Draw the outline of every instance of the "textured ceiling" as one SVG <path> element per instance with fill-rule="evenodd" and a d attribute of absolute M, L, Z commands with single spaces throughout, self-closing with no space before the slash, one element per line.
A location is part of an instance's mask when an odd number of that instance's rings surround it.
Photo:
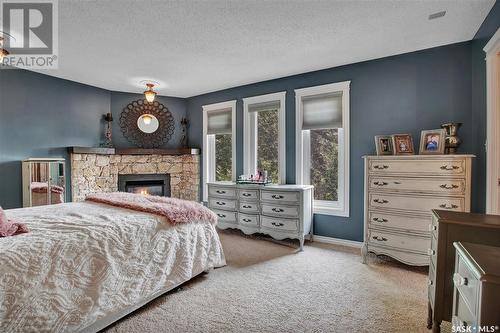
<path fill-rule="evenodd" d="M 495 0 L 410 1 L 272 1 L 178 1 L 60 0 L 59 5 L 59 70 L 41 71 L 46 74 L 116 91 L 141 92 L 144 88 L 137 83 L 145 78 L 163 83 L 157 90 L 162 95 L 186 97 L 255 82 L 448 44 L 471 39 L 493 5 Z M 446 9 L 446 16 L 429 22 L 428 15 Z"/>

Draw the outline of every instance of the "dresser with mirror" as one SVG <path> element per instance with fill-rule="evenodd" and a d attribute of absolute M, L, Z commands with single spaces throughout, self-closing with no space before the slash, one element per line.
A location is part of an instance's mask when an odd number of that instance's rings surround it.
<path fill-rule="evenodd" d="M 32 158 L 22 161 L 23 207 L 29 207 L 46 205 L 64 203 L 66 194 L 65 185 L 65 160 L 62 158 Z"/>

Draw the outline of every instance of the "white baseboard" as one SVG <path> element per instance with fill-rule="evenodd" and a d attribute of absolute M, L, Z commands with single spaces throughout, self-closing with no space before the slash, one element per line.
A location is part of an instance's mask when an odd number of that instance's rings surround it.
<path fill-rule="evenodd" d="M 350 240 L 335 238 L 322 236 L 314 235 L 313 237 L 313 241 L 316 242 L 332 244 L 346 246 L 356 248 L 361 248 L 363 244 L 363 242 L 354 241 Z"/>

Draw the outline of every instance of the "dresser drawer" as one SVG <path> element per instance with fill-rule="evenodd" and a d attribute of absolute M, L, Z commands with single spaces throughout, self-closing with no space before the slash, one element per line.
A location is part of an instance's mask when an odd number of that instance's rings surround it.
<path fill-rule="evenodd" d="M 371 190 L 382 191 L 386 190 L 389 191 L 414 192 L 431 193 L 441 194 L 460 195 L 464 194 L 465 190 L 465 179 L 447 179 L 439 178 L 441 179 L 423 178 L 411 178 L 403 177 L 399 178 L 391 177 L 384 177 L 372 176 L 370 178 L 369 185 Z"/>
<path fill-rule="evenodd" d="M 299 202 L 300 198 L 300 193 L 298 192 L 294 192 L 292 191 L 288 192 L 282 191 L 284 192 L 276 191 L 262 190 L 261 193 L 261 200 L 265 201 L 274 202 L 289 202 L 294 203 Z"/>
<path fill-rule="evenodd" d="M 455 290 L 454 307 L 454 312 L 452 318 L 452 326 L 457 328 L 464 329 L 456 332 L 474 332 L 470 327 L 475 326 L 476 322 L 476 317 L 466 303 L 463 297 L 460 293 Z"/>
<path fill-rule="evenodd" d="M 478 300 L 479 282 L 460 255 L 458 256 L 457 265 L 458 267 L 455 268 L 455 272 L 453 276 L 453 283 L 455 287 L 459 292 L 462 296 L 464 301 L 469 307 L 473 315 L 476 315 L 476 307 Z"/>
<path fill-rule="evenodd" d="M 277 231 L 290 232 L 298 232 L 298 229 L 299 221 L 295 219 L 282 219 L 272 218 L 264 216 L 262 216 L 261 219 L 261 226 L 265 228 L 272 229 Z"/>
<path fill-rule="evenodd" d="M 428 233 L 429 226 L 432 220 L 428 217 L 422 216 L 410 216 L 393 214 L 375 211 L 369 211 L 369 222 L 370 227 L 375 227 L 392 228 L 400 230 L 404 230 L 415 231 L 423 233 Z"/>
<path fill-rule="evenodd" d="M 220 198 L 210 198 L 209 196 L 209 200 L 208 204 L 209 208 L 226 210 L 230 210 L 235 211 L 236 209 L 236 200 L 231 200 Z"/>
<path fill-rule="evenodd" d="M 237 224 L 236 212 L 232 212 L 217 210 L 214 209 L 213 212 L 217 215 L 218 219 L 218 222 L 231 223 Z"/>
<path fill-rule="evenodd" d="M 436 266 L 437 254 L 437 239 L 433 236 L 431 236 L 431 243 L 428 253 L 430 257 L 430 262 L 435 266 Z"/>
<path fill-rule="evenodd" d="M 297 218 L 299 217 L 300 207 L 298 206 L 287 206 L 270 204 L 266 203 L 262 203 L 261 208 L 262 206 L 262 214 L 280 217 Z"/>
<path fill-rule="evenodd" d="M 240 214 L 242 213 L 238 214 L 238 223 L 243 226 L 254 227 L 258 227 L 259 225 L 259 216 L 257 215 Z"/>
<path fill-rule="evenodd" d="M 456 211 L 465 211 L 465 199 L 463 198 L 444 197 L 436 196 L 432 197 L 428 196 L 420 196 L 404 195 L 380 193 L 369 193 L 369 207 L 372 208 L 406 211 L 424 212 L 430 214 L 432 209 L 438 209 Z"/>
<path fill-rule="evenodd" d="M 374 245 L 379 246 L 389 247 L 426 254 L 430 246 L 430 239 L 428 238 L 409 235 L 401 234 L 394 234 L 385 232 L 381 232 L 377 230 L 369 230 L 368 234 L 369 236 L 368 242 Z"/>
<path fill-rule="evenodd" d="M 445 159 L 447 158 L 431 160 L 415 159 L 395 159 L 394 160 L 388 159 L 370 160 L 368 164 L 368 169 L 371 174 L 398 174 L 405 175 L 405 174 L 421 176 L 426 175 L 436 176 L 451 175 L 455 176 L 460 175 L 465 175 L 465 159 Z"/>
<path fill-rule="evenodd" d="M 431 263 L 429 266 L 429 274 L 427 283 L 428 285 L 428 298 L 434 308 L 435 292 L 436 288 L 435 283 L 436 279 L 435 274 L 435 268 Z"/>
<path fill-rule="evenodd" d="M 240 201 L 239 204 L 239 211 L 245 213 L 251 213 L 258 214 L 259 212 L 259 207 L 258 203 L 254 202 L 248 202 Z"/>
<path fill-rule="evenodd" d="M 226 187 L 221 187 L 217 186 L 209 185 L 208 191 L 208 195 L 210 196 L 214 196 L 224 198 L 236 199 L 237 198 L 236 193 L 236 188 Z"/>
<path fill-rule="evenodd" d="M 257 190 L 244 190 L 240 189 L 238 192 L 239 199 L 242 200 L 253 201 L 257 201 L 259 198 L 259 191 Z"/>

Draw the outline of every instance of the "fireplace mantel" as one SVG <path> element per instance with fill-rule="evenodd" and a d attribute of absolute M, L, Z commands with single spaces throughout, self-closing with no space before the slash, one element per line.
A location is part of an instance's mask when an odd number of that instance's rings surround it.
<path fill-rule="evenodd" d="M 131 148 L 115 148 L 93 147 L 68 147 L 69 152 L 73 154 L 86 154 L 109 155 L 175 155 L 173 156 L 181 155 L 200 155 L 200 149 L 196 148 L 185 148 L 163 149 L 155 148 L 157 149 Z"/>

